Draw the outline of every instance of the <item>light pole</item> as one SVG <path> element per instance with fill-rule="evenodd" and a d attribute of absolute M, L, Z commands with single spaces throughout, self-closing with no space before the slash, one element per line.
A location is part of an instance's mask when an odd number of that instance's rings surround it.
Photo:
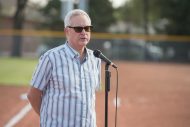
<path fill-rule="evenodd" d="M 74 8 L 73 0 L 60 0 L 62 4 L 61 5 L 61 18 L 64 22 L 65 15 Z"/>

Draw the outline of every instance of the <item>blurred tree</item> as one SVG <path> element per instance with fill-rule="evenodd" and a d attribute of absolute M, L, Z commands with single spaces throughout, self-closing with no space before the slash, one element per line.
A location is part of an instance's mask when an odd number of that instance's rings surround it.
<path fill-rule="evenodd" d="M 2 4 L 0 0 L 0 16 L 1 14 L 2 8 Z"/>
<path fill-rule="evenodd" d="M 120 19 L 120 20 L 124 20 L 126 22 L 132 22 L 137 25 L 137 26 L 142 25 L 142 13 L 141 13 L 143 9 L 143 7 L 141 1 L 142 0 L 131 0 L 127 2 L 122 6 L 118 8 L 117 9 L 117 15 L 119 15 Z"/>
<path fill-rule="evenodd" d="M 89 3 L 89 14 L 91 18 L 92 22 L 92 23 L 94 26 L 94 31 L 97 32 L 107 32 L 107 28 L 113 23 L 116 21 L 116 20 L 113 14 L 114 12 L 114 8 L 112 6 L 111 2 L 108 0 L 90 0 Z"/>
<path fill-rule="evenodd" d="M 160 18 L 169 20 L 168 21 L 168 24 L 166 24 L 165 30 L 167 34 L 176 35 L 190 35 L 190 9 L 189 4 L 190 6 L 190 1 L 188 0 L 157 0 L 158 4 L 158 5 L 160 8 Z"/>
<path fill-rule="evenodd" d="M 148 23 L 153 25 L 157 33 L 161 34 L 180 35 L 185 35 L 190 34 L 190 7 L 189 9 L 190 1 L 188 0 L 182 0 L 184 1 L 178 0 L 152 0 L 154 1 L 148 0 L 131 0 L 126 2 L 123 6 L 117 9 L 117 13 L 122 20 L 133 23 L 136 26 L 143 28 L 143 26 L 147 29 L 145 24 L 145 20 Z"/>
<path fill-rule="evenodd" d="M 24 10 L 26 6 L 27 0 L 17 0 L 17 7 L 16 11 L 14 15 L 14 21 L 13 28 L 16 29 L 21 29 L 23 28 L 24 16 Z M 12 49 L 11 56 L 16 56 L 20 57 L 21 55 L 21 49 L 22 41 L 22 37 L 20 36 L 15 35 L 13 38 L 14 39 Z"/>
<path fill-rule="evenodd" d="M 42 23 L 40 27 L 53 30 L 63 30 L 64 28 L 64 23 L 61 18 L 61 1 L 59 0 L 49 0 L 48 4 L 44 7 L 40 9 L 40 11 L 44 16 L 46 20 L 44 20 L 46 21 Z"/>
<path fill-rule="evenodd" d="M 110 26 L 110 24 L 114 23 L 115 19 L 113 13 L 114 13 L 114 9 L 112 6 L 111 2 L 108 0 L 89 0 L 89 8 L 88 12 L 92 20 L 92 24 L 96 27 L 94 27 L 94 31 L 99 32 L 106 32 L 108 27 Z M 61 13 L 61 1 L 59 0 L 49 0 L 48 4 L 43 8 L 41 10 L 42 14 L 46 17 L 46 22 L 45 22 L 40 26 L 44 28 L 49 28 L 53 30 L 63 30 L 64 26 L 64 24 L 60 17 Z M 74 8 L 78 8 L 79 7 L 75 4 Z"/>

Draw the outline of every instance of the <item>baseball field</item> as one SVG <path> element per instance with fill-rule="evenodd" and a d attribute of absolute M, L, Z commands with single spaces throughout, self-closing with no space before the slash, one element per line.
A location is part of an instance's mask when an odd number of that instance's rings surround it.
<path fill-rule="evenodd" d="M 172 63 L 142 62 L 115 61 L 118 67 L 119 76 L 118 83 L 119 88 L 118 93 L 118 106 L 117 123 L 117 127 L 190 127 L 190 64 Z M 39 127 L 39 118 L 31 108 L 26 98 L 26 93 L 28 89 L 29 84 L 23 85 L 12 85 L 1 83 L 0 88 L 0 127 Z M 109 108 L 108 113 L 108 127 L 115 127 L 115 106 L 116 78 L 116 71 L 110 67 L 111 75 L 111 88 L 109 94 L 109 100 L 108 104 Z M 97 93 L 96 101 L 97 117 L 97 127 L 104 127 L 104 114 L 105 110 L 104 107 L 105 103 L 104 96 L 105 92 L 103 90 Z M 102 64 L 102 82 L 104 85 L 104 64 Z"/>

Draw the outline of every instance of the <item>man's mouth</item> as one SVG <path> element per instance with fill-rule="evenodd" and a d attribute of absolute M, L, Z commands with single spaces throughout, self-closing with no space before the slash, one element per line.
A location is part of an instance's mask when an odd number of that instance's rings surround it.
<path fill-rule="evenodd" d="M 88 38 L 79 38 L 82 40 L 86 40 Z"/>

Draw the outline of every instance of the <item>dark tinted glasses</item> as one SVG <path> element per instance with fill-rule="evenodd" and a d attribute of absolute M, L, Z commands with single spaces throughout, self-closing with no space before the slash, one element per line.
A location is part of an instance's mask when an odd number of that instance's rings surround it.
<path fill-rule="evenodd" d="M 68 26 L 69 28 L 73 28 L 75 32 L 79 33 L 83 31 L 83 28 L 86 32 L 90 32 L 93 27 L 94 26 L 87 26 L 83 27 L 79 26 L 71 27 L 73 26 Z"/>

